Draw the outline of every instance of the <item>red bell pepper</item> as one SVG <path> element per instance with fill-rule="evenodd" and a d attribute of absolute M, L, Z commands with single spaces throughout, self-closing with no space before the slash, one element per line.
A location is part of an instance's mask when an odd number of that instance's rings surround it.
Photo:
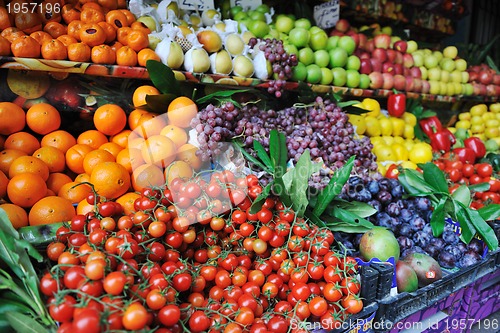
<path fill-rule="evenodd" d="M 425 118 L 419 121 L 419 124 L 423 132 L 429 137 L 433 134 L 441 131 L 443 128 L 441 123 L 437 116 L 433 116 L 431 117 Z"/>
<path fill-rule="evenodd" d="M 401 117 L 404 113 L 406 110 L 406 95 L 402 93 L 396 93 L 389 96 L 388 99 L 387 109 L 389 114 L 390 115 L 394 117 Z"/>
<path fill-rule="evenodd" d="M 448 134 L 451 145 L 453 146 L 456 142 L 457 141 L 455 136 L 449 129 L 445 128 L 444 127 L 443 132 L 444 132 Z"/>
<path fill-rule="evenodd" d="M 385 176 L 387 178 L 398 179 L 400 171 L 398 165 L 395 164 L 391 164 L 387 169 Z"/>
<path fill-rule="evenodd" d="M 450 139 L 450 137 L 446 130 L 443 130 L 438 132 L 430 134 L 429 137 L 431 141 L 431 144 L 433 151 L 442 151 L 446 152 L 450 151 L 452 145 Z"/>
<path fill-rule="evenodd" d="M 469 148 L 454 148 L 453 152 L 458 158 L 462 163 L 466 163 L 473 164 L 475 163 L 476 158 L 475 154 L 473 150 Z"/>
<path fill-rule="evenodd" d="M 485 145 L 481 139 L 476 137 L 471 137 L 464 140 L 464 144 L 465 148 L 468 148 L 474 151 L 474 153 L 477 159 L 480 159 L 484 157 L 486 153 L 486 150 Z"/>

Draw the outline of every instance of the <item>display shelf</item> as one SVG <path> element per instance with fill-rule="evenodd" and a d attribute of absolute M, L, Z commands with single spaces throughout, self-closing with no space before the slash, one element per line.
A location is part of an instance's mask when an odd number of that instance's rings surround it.
<path fill-rule="evenodd" d="M 11 69 L 48 72 L 52 73 L 67 74 L 77 74 L 107 77 L 126 78 L 148 80 L 149 76 L 146 67 L 136 67 L 79 62 L 67 61 L 26 58 L 6 57 L 0 57 L 0 69 Z M 269 85 L 269 81 L 265 81 L 254 78 L 248 78 L 216 74 L 196 73 L 174 70 L 175 75 L 177 80 L 203 84 L 218 84 L 231 87 L 239 86 L 261 88 L 267 89 Z M 385 98 L 392 94 L 393 90 L 381 89 L 364 89 L 315 84 L 308 84 L 315 93 L 339 93 L 346 96 L 359 97 Z M 471 96 L 459 95 L 451 96 L 427 94 L 412 92 L 406 92 L 407 98 L 416 99 L 420 98 L 424 101 L 451 103 L 464 100 L 482 102 L 495 102 L 499 100 L 499 96 Z M 298 82 L 287 81 L 285 85 L 285 90 L 294 91 L 298 90 L 299 86 Z"/>

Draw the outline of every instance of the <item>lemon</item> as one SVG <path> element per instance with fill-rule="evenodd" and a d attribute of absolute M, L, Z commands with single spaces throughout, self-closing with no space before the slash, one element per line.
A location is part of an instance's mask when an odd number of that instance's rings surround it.
<path fill-rule="evenodd" d="M 470 112 L 465 112 L 458 115 L 459 120 L 471 120 L 472 116 L 471 116 Z"/>
<path fill-rule="evenodd" d="M 391 147 L 395 154 L 398 161 L 407 161 L 409 156 L 409 153 L 407 149 L 403 144 L 395 143 L 391 146 Z"/>
<path fill-rule="evenodd" d="M 384 140 L 379 136 L 374 136 L 376 137 L 371 137 L 370 139 L 371 143 L 375 146 L 381 144 L 385 144 Z"/>
<path fill-rule="evenodd" d="M 476 133 L 478 134 L 474 134 L 473 136 L 478 138 L 482 140 L 483 142 L 487 141 L 488 138 L 486 137 L 484 133 Z"/>
<path fill-rule="evenodd" d="M 379 121 L 381 132 L 382 136 L 391 136 L 393 133 L 393 125 L 390 119 L 388 118 L 382 117 Z"/>
<path fill-rule="evenodd" d="M 485 125 L 487 128 L 491 128 L 496 127 L 497 129 L 500 125 L 500 121 L 497 119 L 490 119 L 486 121 Z"/>
<path fill-rule="evenodd" d="M 495 114 L 491 113 L 492 112 L 488 112 L 486 113 L 485 113 L 481 116 L 483 120 L 488 121 L 486 120 L 495 119 Z"/>
<path fill-rule="evenodd" d="M 500 112 L 495 114 L 496 118 L 496 119 L 500 120 Z"/>
<path fill-rule="evenodd" d="M 459 121 L 455 124 L 456 129 L 457 128 L 460 128 L 467 129 L 471 128 L 471 122 L 467 120 L 461 120 Z"/>
<path fill-rule="evenodd" d="M 474 125 L 481 124 L 485 121 L 484 120 L 482 116 L 473 116 L 471 120 L 470 121 L 471 125 Z"/>
<path fill-rule="evenodd" d="M 491 139 L 492 138 L 499 137 L 500 135 L 500 129 L 497 127 L 490 127 L 485 129 L 484 134 L 486 137 L 487 138 Z"/>
<path fill-rule="evenodd" d="M 476 125 L 472 125 L 471 128 L 472 133 L 483 133 L 485 129 L 485 128 L 484 124 L 474 124 Z"/>
<path fill-rule="evenodd" d="M 489 108 L 491 112 L 498 113 L 500 113 L 500 103 L 493 103 L 495 104 L 491 104 Z"/>
<path fill-rule="evenodd" d="M 404 161 L 400 164 L 403 168 L 416 170 L 419 167 L 416 164 L 410 161 Z"/>
<path fill-rule="evenodd" d="M 430 145 L 426 143 L 416 143 L 412 148 L 409 153 L 409 160 L 414 163 L 417 164 L 422 163 L 426 163 L 432 161 L 432 149 Z"/>
<path fill-rule="evenodd" d="M 455 134 L 457 130 L 455 127 L 448 127 L 447 129 L 453 134 Z"/>
<path fill-rule="evenodd" d="M 471 106 L 470 112 L 472 116 L 480 116 L 487 112 L 488 110 L 487 106 L 484 104 L 479 104 L 472 107 Z"/>
<path fill-rule="evenodd" d="M 349 117 L 349 122 L 356 127 L 356 133 L 359 135 L 361 135 L 365 133 L 366 129 L 366 123 L 364 117 L 362 117 L 358 115 L 354 115 L 351 114 L 347 117 Z"/>
<path fill-rule="evenodd" d="M 403 144 L 404 146 L 405 142 L 405 139 L 403 137 L 399 136 L 395 136 L 393 140 L 393 142 L 399 144 Z"/>
<path fill-rule="evenodd" d="M 390 136 L 382 136 L 382 138 L 385 144 L 390 146 L 391 145 L 394 143 L 394 137 Z"/>
<path fill-rule="evenodd" d="M 386 176 L 385 175 L 387 171 L 387 168 L 382 164 L 379 162 L 377 162 L 378 170 L 378 171 L 382 176 Z"/>
<path fill-rule="evenodd" d="M 412 125 L 410 126 L 415 126 L 417 123 L 417 119 L 415 115 L 409 112 L 405 112 L 402 116 L 401 118 L 404 120 L 405 124 Z"/>
<path fill-rule="evenodd" d="M 381 135 L 381 131 L 380 124 L 378 119 L 372 116 L 368 116 L 365 118 L 366 128 L 366 135 L 371 137 L 375 136 L 379 136 Z"/>
<path fill-rule="evenodd" d="M 405 122 L 403 119 L 395 117 L 391 117 L 389 118 L 392 124 L 393 131 L 392 135 L 395 136 L 402 136 L 404 132 Z"/>
<path fill-rule="evenodd" d="M 362 108 L 371 111 L 363 115 L 368 116 L 377 117 L 379 114 L 380 116 L 380 105 L 378 101 L 374 99 L 369 98 L 365 98 L 362 102 Z"/>
<path fill-rule="evenodd" d="M 403 135 L 405 139 L 413 139 L 415 137 L 414 130 L 414 126 L 407 124 L 405 124 L 404 129 Z"/>
<path fill-rule="evenodd" d="M 381 145 L 374 149 L 374 153 L 376 156 L 378 161 L 396 161 L 397 159 L 396 155 L 391 146 L 383 145 Z"/>

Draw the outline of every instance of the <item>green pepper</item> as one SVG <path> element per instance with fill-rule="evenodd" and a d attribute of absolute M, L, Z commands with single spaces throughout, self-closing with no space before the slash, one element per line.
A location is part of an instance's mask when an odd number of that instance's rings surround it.
<path fill-rule="evenodd" d="M 489 164 L 491 164 L 495 172 L 499 172 L 500 170 L 500 154 L 493 153 L 489 153 L 486 155 L 486 159 L 487 159 Z"/>

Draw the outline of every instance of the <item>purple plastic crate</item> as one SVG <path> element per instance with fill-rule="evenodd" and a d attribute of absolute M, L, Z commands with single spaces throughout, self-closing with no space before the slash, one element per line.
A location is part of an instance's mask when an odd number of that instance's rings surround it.
<path fill-rule="evenodd" d="M 500 324 L 499 322 L 493 323 L 490 321 L 483 320 L 491 314 L 500 310 L 500 270 L 487 275 L 486 275 L 467 288 L 466 288 L 462 304 L 463 310 L 467 315 L 467 326 L 463 332 L 470 332 L 472 325 L 478 322 L 481 323 L 483 330 L 488 328 L 493 329 L 498 329 Z"/>

